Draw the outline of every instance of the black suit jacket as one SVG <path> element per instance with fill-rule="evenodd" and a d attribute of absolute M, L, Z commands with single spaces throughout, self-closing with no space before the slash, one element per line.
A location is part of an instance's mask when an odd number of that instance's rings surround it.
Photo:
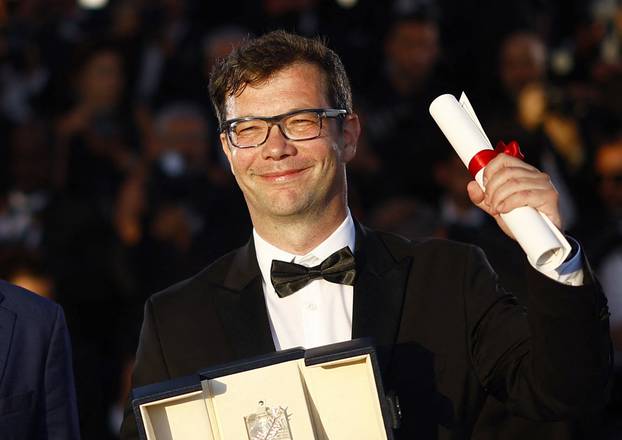
<path fill-rule="evenodd" d="M 19 287 L 0 280 L 0 438 L 4 440 L 75 440 L 80 439 L 69 336 L 62 308 L 57 304 Z"/>
<path fill-rule="evenodd" d="M 477 247 L 441 240 L 413 242 L 394 235 L 376 232 L 357 225 L 356 250 L 357 277 L 354 287 L 353 322 L 352 337 L 373 336 L 379 346 L 384 389 L 397 391 L 404 416 L 396 438 L 440 439 L 486 438 L 487 426 L 481 426 L 480 416 L 489 399 L 500 400 L 517 416 L 538 419 L 557 419 L 598 409 L 604 405 L 610 362 L 610 347 L 605 300 L 586 265 L 586 285 L 579 287 L 562 285 L 533 270 L 529 272 L 527 281 L 530 291 L 529 314 L 497 284 L 496 276 Z M 262 288 L 262 281 L 252 240 L 246 246 L 224 256 L 196 276 L 155 295 L 147 301 L 132 384 L 138 386 L 194 373 L 205 367 L 274 351 Z M 129 407 L 122 428 L 122 439 L 136 438 L 136 427 Z"/>

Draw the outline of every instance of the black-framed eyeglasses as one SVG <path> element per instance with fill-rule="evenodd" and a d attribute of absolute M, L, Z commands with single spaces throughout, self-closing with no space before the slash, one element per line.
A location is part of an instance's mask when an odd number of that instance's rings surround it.
<path fill-rule="evenodd" d="M 323 120 L 327 118 L 342 118 L 347 115 L 347 111 L 343 109 L 301 109 L 270 117 L 246 117 L 227 120 L 222 124 L 221 131 L 225 131 L 231 144 L 239 148 L 251 148 L 259 146 L 266 142 L 273 124 L 278 126 L 283 136 L 289 140 L 299 141 L 315 139 L 321 135 Z"/>

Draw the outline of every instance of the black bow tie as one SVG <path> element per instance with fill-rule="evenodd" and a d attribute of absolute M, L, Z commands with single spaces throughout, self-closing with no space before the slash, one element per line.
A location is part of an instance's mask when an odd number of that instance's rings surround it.
<path fill-rule="evenodd" d="M 272 260 L 271 273 L 271 281 L 278 295 L 282 298 L 288 296 L 307 285 L 313 280 L 322 278 L 330 282 L 348 285 L 353 285 L 355 277 L 355 264 L 354 257 L 351 251 L 348 247 L 344 247 L 329 256 L 319 265 L 312 267 L 306 267 L 298 264 L 276 260 Z"/>

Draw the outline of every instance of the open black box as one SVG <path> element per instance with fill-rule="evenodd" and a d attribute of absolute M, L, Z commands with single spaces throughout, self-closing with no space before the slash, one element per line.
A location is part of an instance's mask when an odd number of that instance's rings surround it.
<path fill-rule="evenodd" d="M 310 349 L 294 348 L 203 370 L 194 375 L 137 388 L 132 391 L 132 403 L 141 440 L 240 440 L 244 439 L 345 440 L 392 440 L 396 416 L 394 402 L 386 397 L 383 389 L 376 350 L 369 339 L 359 339 Z M 279 432 L 280 437 L 267 435 L 268 426 Z"/>

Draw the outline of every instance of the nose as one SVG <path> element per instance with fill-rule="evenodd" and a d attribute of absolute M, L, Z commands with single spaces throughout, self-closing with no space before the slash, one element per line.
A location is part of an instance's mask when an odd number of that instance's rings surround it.
<path fill-rule="evenodd" d="M 285 138 L 278 124 L 276 124 L 269 128 L 268 136 L 264 144 L 259 148 L 262 148 L 262 155 L 263 159 L 281 160 L 288 156 L 294 155 L 296 153 L 296 149 L 292 143 L 292 142 Z"/>

